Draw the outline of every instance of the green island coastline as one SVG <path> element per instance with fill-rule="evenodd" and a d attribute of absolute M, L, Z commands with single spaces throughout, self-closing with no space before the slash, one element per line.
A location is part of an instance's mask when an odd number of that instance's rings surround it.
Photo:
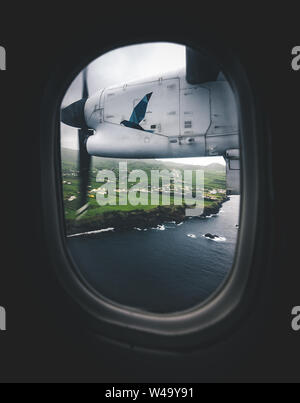
<path fill-rule="evenodd" d="M 93 157 L 91 172 L 91 177 L 88 196 L 89 204 L 88 210 L 78 219 L 76 213 L 79 207 L 79 177 L 77 156 L 78 152 L 74 150 L 62 149 L 62 184 L 66 229 L 66 235 L 82 234 L 89 232 L 95 232 L 112 228 L 119 231 L 134 229 L 142 230 L 156 227 L 168 222 L 179 224 L 187 220 L 186 209 L 190 206 L 176 200 L 176 193 L 172 193 L 175 189 L 171 187 L 170 205 L 161 205 L 141 204 L 134 206 L 129 204 L 121 205 L 111 205 L 101 206 L 97 203 L 96 194 L 102 184 L 95 181 L 98 170 L 105 169 L 113 171 L 118 178 L 118 172 L 119 162 L 123 160 Z M 150 171 L 166 169 L 170 171 L 174 169 L 182 172 L 187 169 L 192 170 L 200 169 L 204 170 L 204 206 L 202 215 L 198 219 L 219 213 L 221 207 L 229 198 L 226 194 L 226 175 L 225 166 L 218 164 L 212 164 L 205 166 L 186 165 L 170 162 L 151 160 L 128 160 L 128 173 L 136 169 L 144 170 L 150 178 Z M 117 194 L 117 201 L 123 195 Z M 194 183 L 190 183 L 191 189 Z M 149 198 L 151 193 L 149 189 Z"/>

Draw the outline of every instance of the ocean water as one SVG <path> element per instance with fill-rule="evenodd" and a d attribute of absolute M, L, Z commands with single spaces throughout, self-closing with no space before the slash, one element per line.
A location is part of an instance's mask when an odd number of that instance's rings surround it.
<path fill-rule="evenodd" d="M 203 219 L 195 218 L 190 219 L 180 224 L 170 223 L 163 223 L 155 229 L 142 230 L 136 229 L 121 232 L 112 230 L 95 234 L 88 238 L 76 237 L 68 238 L 67 242 L 71 253 L 83 275 L 93 288 L 105 297 L 121 304 L 151 312 L 162 313 L 175 312 L 190 308 L 204 301 L 221 286 L 232 267 L 238 234 L 240 196 L 230 196 L 230 200 L 224 203 L 218 215 Z M 216 234 L 220 237 L 214 240 L 204 237 L 206 233 Z"/>

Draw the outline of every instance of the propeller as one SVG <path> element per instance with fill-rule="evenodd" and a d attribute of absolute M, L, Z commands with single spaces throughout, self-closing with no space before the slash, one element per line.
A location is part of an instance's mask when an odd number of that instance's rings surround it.
<path fill-rule="evenodd" d="M 90 154 L 88 154 L 86 147 L 86 140 L 90 135 L 90 131 L 85 123 L 84 127 L 80 128 L 78 132 L 79 140 L 79 164 L 80 186 L 80 205 L 82 209 L 87 203 L 88 188 L 90 180 L 90 176 L 91 158 Z M 86 100 L 88 97 L 87 74 L 87 68 L 85 68 L 83 72 L 83 79 L 82 98 Z"/>
<path fill-rule="evenodd" d="M 84 113 L 84 106 L 89 96 L 88 92 L 87 77 L 87 67 L 83 71 L 82 99 L 62 109 L 61 114 L 61 119 L 63 123 L 78 128 L 79 150 L 79 173 L 80 181 L 79 190 L 80 194 L 79 199 L 79 205 L 80 207 L 77 212 L 77 215 L 80 216 L 88 209 L 88 202 L 87 198 L 88 194 L 88 188 L 90 180 L 91 157 L 86 148 L 86 144 L 87 138 L 91 135 L 91 131 L 86 124 Z"/>

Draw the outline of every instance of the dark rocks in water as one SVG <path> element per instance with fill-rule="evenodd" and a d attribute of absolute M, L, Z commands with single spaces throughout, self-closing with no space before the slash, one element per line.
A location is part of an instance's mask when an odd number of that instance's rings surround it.
<path fill-rule="evenodd" d="M 214 234 L 214 235 L 210 233 L 206 233 L 205 236 L 206 237 L 212 239 L 219 238 L 219 236 Z"/>

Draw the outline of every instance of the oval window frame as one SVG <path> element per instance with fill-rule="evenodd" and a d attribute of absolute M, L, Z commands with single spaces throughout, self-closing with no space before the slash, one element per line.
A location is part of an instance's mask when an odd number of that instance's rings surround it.
<path fill-rule="evenodd" d="M 261 252 L 269 247 L 265 235 L 267 224 L 270 220 L 270 208 L 269 159 L 266 152 L 268 132 L 263 129 L 262 114 L 256 103 L 244 69 L 235 55 L 228 50 L 213 43 L 203 43 L 196 41 L 160 41 L 148 39 L 140 42 L 132 41 L 117 44 L 111 48 L 95 49 L 94 53 L 86 56 L 84 63 L 77 61 L 75 70 L 71 60 L 62 60 L 57 69 L 49 81 L 43 97 L 41 116 L 41 165 L 43 216 L 48 251 L 53 258 L 53 265 L 62 284 L 72 297 L 78 302 L 95 332 L 106 337 L 132 345 L 166 350 L 191 349 L 217 340 L 245 317 L 255 297 L 265 265 Z M 154 42 L 165 42 L 176 43 L 194 48 L 204 48 L 214 56 L 221 64 L 223 72 L 231 85 L 236 97 L 240 124 L 240 147 L 248 153 L 241 152 L 241 185 L 240 228 L 233 266 L 230 274 L 221 288 L 205 302 L 185 311 L 169 314 L 155 314 L 141 311 L 109 301 L 96 295 L 80 273 L 67 248 L 65 235 L 60 166 L 60 108 L 62 100 L 71 82 L 88 63 L 109 51 L 120 47 Z"/>

